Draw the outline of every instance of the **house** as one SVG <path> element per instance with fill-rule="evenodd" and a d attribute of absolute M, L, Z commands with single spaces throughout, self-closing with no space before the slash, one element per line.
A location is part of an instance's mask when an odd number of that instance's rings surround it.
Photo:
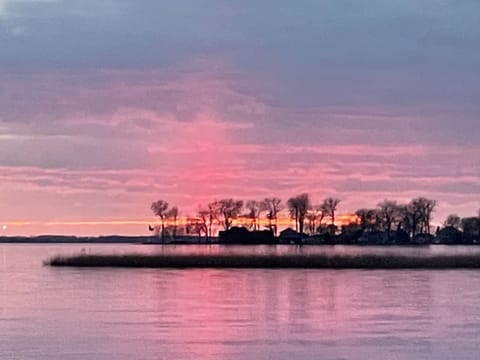
<path fill-rule="evenodd" d="M 279 241 L 280 243 L 293 244 L 299 244 L 303 242 L 301 241 L 309 235 L 303 234 L 305 233 L 300 233 L 296 231 L 291 228 L 288 228 L 280 232 Z"/>
<path fill-rule="evenodd" d="M 277 242 L 271 230 L 257 231 L 250 231 L 243 227 L 232 227 L 231 229 L 224 231 L 219 231 L 219 242 L 225 244 L 273 244 Z"/>
<path fill-rule="evenodd" d="M 448 226 L 444 228 L 439 230 L 436 235 L 436 243 L 445 244 L 459 244 L 463 242 L 463 232 L 452 226 Z"/>

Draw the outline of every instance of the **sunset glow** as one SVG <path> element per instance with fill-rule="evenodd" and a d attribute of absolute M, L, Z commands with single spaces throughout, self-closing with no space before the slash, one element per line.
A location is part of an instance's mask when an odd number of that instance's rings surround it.
<path fill-rule="evenodd" d="M 3 232 L 8 230 L 8 234 L 19 234 L 28 236 L 32 236 L 42 234 L 56 234 L 60 230 L 62 234 L 69 235 L 83 235 L 87 236 L 98 235 L 107 235 L 118 234 L 120 228 L 127 234 L 137 235 L 139 233 L 143 235 L 149 235 L 148 226 L 159 227 L 161 223 L 158 218 L 152 217 L 142 219 L 110 219 L 100 220 L 96 219 L 84 220 L 49 221 L 45 222 L 27 222 L 23 221 L 11 222 L 2 226 Z M 357 223 L 359 218 L 355 215 L 345 215 L 339 214 L 336 218 L 335 224 L 339 227 L 353 223 Z M 283 212 L 278 220 L 279 231 L 288 227 L 295 228 L 294 220 L 290 218 L 287 214 Z M 177 226 L 182 227 L 188 224 L 189 217 L 181 216 L 177 220 Z M 233 225 L 242 226 L 251 223 L 251 220 L 245 219 L 234 221 Z M 264 229 L 268 228 L 268 221 L 261 218 L 260 228 Z M 223 228 L 218 224 L 214 224 L 215 233 Z M 330 224 L 329 220 L 325 219 L 322 224 Z M 166 225 L 173 225 L 173 221 L 167 221 Z"/>
<path fill-rule="evenodd" d="M 435 12 L 414 4 L 393 10 L 379 1 L 352 12 L 342 4 L 313 2 L 296 12 L 280 11 L 273 17 L 268 5 L 234 4 L 202 8 L 196 2 L 188 2 L 192 12 L 179 5 L 169 4 L 166 13 L 160 4 L 148 1 L 148 6 L 128 0 L 116 8 L 83 1 L 74 12 L 66 2 L 8 1 L 0 4 L 0 33 L 3 43 L 0 61 L 0 218 L 8 226 L 7 235 L 35 235 L 49 233 L 89 235 L 110 233 L 136 235 L 149 235 L 147 225 L 157 221 L 150 209 L 150 203 L 161 198 L 178 207 L 182 218 L 193 216 L 198 208 L 214 200 L 231 197 L 245 201 L 275 196 L 283 199 L 308 191 L 314 204 L 331 195 L 340 199 L 339 214 L 353 214 L 358 208 L 373 207 L 386 198 L 405 203 L 419 195 L 438 200 L 433 222 L 440 225 L 451 212 L 464 217 L 476 214 L 480 205 L 479 84 L 475 65 L 479 59 L 476 3 L 452 8 L 444 4 Z M 102 36 L 76 31 L 87 23 L 102 29 Z M 281 225 L 292 226 L 287 214 L 283 215 Z M 342 225 L 354 219 L 346 215 L 338 220 Z M 412 25 L 386 28 L 389 23 Z M 331 41 L 332 37 L 342 39 L 341 46 Z M 59 31 L 56 23 L 69 24 Z M 209 10 L 218 15 L 211 21 Z M 439 24 L 451 24 L 448 31 Z"/>
<path fill-rule="evenodd" d="M 350 360 L 479 359 L 480 293 L 480 0 L 9 0 L 0 0 L 0 360 L 47 359 L 117 360 L 138 359 L 272 360 L 339 359 Z"/>

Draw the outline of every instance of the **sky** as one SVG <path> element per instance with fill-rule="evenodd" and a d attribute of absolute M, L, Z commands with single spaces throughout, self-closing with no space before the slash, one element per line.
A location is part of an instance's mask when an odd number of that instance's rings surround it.
<path fill-rule="evenodd" d="M 331 195 L 342 200 L 338 212 L 348 214 L 390 198 L 404 203 L 421 195 L 438 201 L 433 222 L 440 223 L 451 213 L 473 217 L 480 207 L 480 67 L 480 3 L 476 0 L 266 0 L 260 1 L 180 0 L 0 0 L 0 227 L 0 235 L 74 234 L 79 235 L 121 234 L 148 235 L 147 224 L 155 221 L 149 205 L 160 198 L 178 206 L 182 215 L 194 214 L 199 205 L 228 196 L 245 200 L 276 196 L 284 199 L 308 191 L 314 204 Z"/>

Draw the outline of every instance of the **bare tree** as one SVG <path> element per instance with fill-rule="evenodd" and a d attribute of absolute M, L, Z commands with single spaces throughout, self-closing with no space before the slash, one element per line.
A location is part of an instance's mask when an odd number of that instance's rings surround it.
<path fill-rule="evenodd" d="M 172 221 L 171 226 L 172 224 L 173 232 L 173 237 L 175 238 L 177 234 L 177 224 L 178 212 L 178 208 L 175 206 L 174 206 L 167 211 L 165 215 L 168 220 Z"/>
<path fill-rule="evenodd" d="M 421 215 L 419 211 L 415 208 L 414 204 L 410 203 L 403 206 L 402 209 L 402 227 L 409 233 L 410 237 L 415 237 L 419 230 L 419 226 L 421 219 Z"/>
<path fill-rule="evenodd" d="M 456 214 L 451 214 L 450 213 L 444 222 L 444 226 L 447 227 L 452 227 L 457 229 L 460 228 L 461 224 L 461 218 Z"/>
<path fill-rule="evenodd" d="M 436 201 L 427 199 L 422 197 L 420 197 L 412 200 L 410 203 L 403 207 L 403 218 L 402 222 L 404 227 L 410 234 L 413 237 L 420 233 L 430 233 L 430 226 L 431 216 L 436 205 Z"/>
<path fill-rule="evenodd" d="M 213 235 L 213 226 L 215 223 L 217 219 L 218 206 L 218 202 L 214 201 L 214 202 L 208 204 L 208 231 L 210 239 Z"/>
<path fill-rule="evenodd" d="M 364 230 L 367 228 L 368 220 L 368 215 L 369 209 L 359 209 L 355 211 L 355 214 L 358 218 L 359 219 L 361 228 Z"/>
<path fill-rule="evenodd" d="M 425 232 L 429 234 L 431 233 L 430 229 L 430 225 L 432 217 L 432 215 L 435 209 L 437 202 L 434 200 L 424 198 L 420 198 L 420 199 L 423 204 L 422 217 L 423 215 L 423 232 Z"/>
<path fill-rule="evenodd" d="M 205 223 L 199 218 L 187 218 L 186 222 L 186 226 L 187 234 L 196 234 L 198 237 L 198 242 L 200 243 L 201 241 L 202 233 L 205 233 L 206 239 L 208 239 L 207 234 L 208 230 Z"/>
<path fill-rule="evenodd" d="M 264 211 L 264 206 L 263 202 L 254 200 L 249 200 L 251 201 L 247 201 L 246 206 L 245 206 L 248 212 L 246 215 L 248 219 L 250 219 L 251 223 L 251 227 L 252 227 L 254 231 L 260 229 L 260 216 L 262 211 Z"/>
<path fill-rule="evenodd" d="M 360 209 L 355 212 L 355 216 L 356 214 L 360 220 L 360 225 L 363 230 L 369 229 L 372 230 L 377 229 L 380 223 L 379 218 L 378 210 L 376 209 Z"/>
<path fill-rule="evenodd" d="M 413 199 L 411 203 L 414 209 L 418 212 L 420 216 L 419 231 L 422 233 L 426 233 L 430 234 L 430 223 L 432 214 L 436 205 L 436 201 L 421 197 Z"/>
<path fill-rule="evenodd" d="M 211 235 L 209 232 L 213 224 L 214 218 L 214 214 L 209 210 L 211 209 L 205 209 L 199 208 L 197 212 L 198 218 L 200 224 L 200 228 L 205 234 L 205 238 L 206 242 L 209 242 L 209 239 Z"/>
<path fill-rule="evenodd" d="M 382 227 L 387 233 L 388 238 L 390 238 L 390 234 L 394 226 L 398 226 L 402 219 L 402 207 L 395 201 L 385 200 L 378 204 L 377 207 L 378 214 L 381 222 Z"/>
<path fill-rule="evenodd" d="M 268 224 L 269 229 L 273 231 L 275 236 L 277 235 L 278 227 L 278 213 L 282 210 L 281 199 L 274 197 L 270 198 L 264 198 L 262 207 L 267 211 L 267 218 L 269 222 L 269 226 Z"/>
<path fill-rule="evenodd" d="M 231 227 L 234 219 L 235 219 L 240 215 L 243 205 L 243 201 L 239 200 L 235 200 L 230 198 L 228 199 L 223 199 L 219 201 L 213 203 L 213 208 L 215 209 L 215 213 L 218 220 L 225 230 L 228 231 Z"/>
<path fill-rule="evenodd" d="M 304 193 L 291 198 L 290 198 L 287 203 L 288 208 L 291 216 L 295 221 L 296 231 L 303 233 L 304 231 L 304 224 L 307 211 L 310 206 L 309 194 Z"/>
<path fill-rule="evenodd" d="M 169 206 L 168 202 L 167 202 L 163 200 L 159 200 L 157 201 L 152 203 L 151 205 L 151 209 L 155 215 L 159 216 L 161 220 L 161 237 L 163 243 L 165 239 L 165 223 L 167 212 L 168 206 Z"/>
<path fill-rule="evenodd" d="M 321 206 L 321 210 L 331 219 L 331 224 L 334 225 L 335 223 L 335 213 L 340 202 L 340 200 L 336 198 L 329 197 L 324 200 Z"/>
<path fill-rule="evenodd" d="M 317 233 L 317 229 L 320 224 L 321 226 L 321 223 L 324 217 L 324 213 L 321 211 L 321 207 L 318 205 L 314 206 L 311 206 L 308 210 L 306 215 L 307 223 L 307 228 L 311 236 Z"/>

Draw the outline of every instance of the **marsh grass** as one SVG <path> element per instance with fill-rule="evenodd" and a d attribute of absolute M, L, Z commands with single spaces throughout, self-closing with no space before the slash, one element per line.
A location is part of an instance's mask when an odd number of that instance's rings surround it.
<path fill-rule="evenodd" d="M 322 254 L 308 255 L 274 255 L 270 254 L 254 255 L 233 254 L 197 255 L 161 254 L 153 255 L 132 254 L 111 255 L 80 254 L 71 256 L 56 256 L 46 261 L 44 265 L 57 266 L 84 267 L 115 267 L 138 268 L 266 268 L 270 269 L 281 268 L 342 269 L 441 269 L 464 268 L 480 268 L 480 254 L 474 255 L 446 255 L 424 256 L 386 255 L 326 255 Z"/>

